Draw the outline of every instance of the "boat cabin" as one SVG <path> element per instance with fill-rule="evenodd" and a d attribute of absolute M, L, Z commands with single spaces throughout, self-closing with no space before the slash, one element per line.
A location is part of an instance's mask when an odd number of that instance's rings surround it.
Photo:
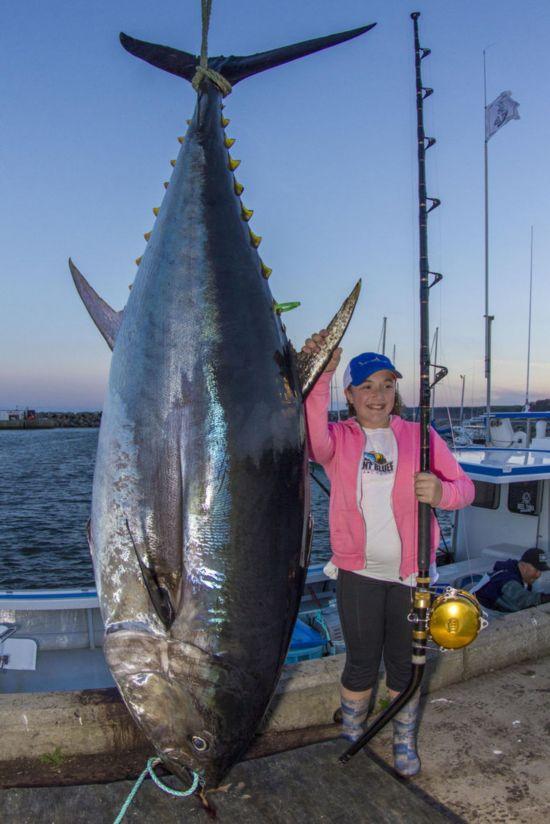
<path fill-rule="evenodd" d="M 519 560 L 526 549 L 536 546 L 548 551 L 550 547 L 550 449 L 522 448 L 509 449 L 490 447 L 470 447 L 455 451 L 455 456 L 476 487 L 476 495 L 472 506 L 455 513 L 452 548 L 454 563 L 440 569 L 440 581 L 461 588 L 466 588 L 479 579 L 484 572 L 491 570 L 496 561 L 511 558 Z M 533 588 L 550 592 L 550 573 L 544 573 Z"/>

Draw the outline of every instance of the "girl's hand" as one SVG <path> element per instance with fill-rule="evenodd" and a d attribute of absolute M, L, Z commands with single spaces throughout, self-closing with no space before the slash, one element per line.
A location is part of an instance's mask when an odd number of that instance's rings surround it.
<path fill-rule="evenodd" d="M 419 502 L 427 503 L 434 508 L 440 503 L 443 491 L 442 483 L 434 474 L 427 472 L 419 472 L 415 474 L 415 493 Z"/>
<path fill-rule="evenodd" d="M 313 333 L 305 342 L 305 343 L 301 351 L 307 354 L 314 354 L 320 352 L 324 339 L 328 336 L 328 332 L 325 328 L 316 333 Z M 324 372 L 330 372 L 335 371 L 341 359 L 342 349 L 341 347 L 337 347 L 334 351 L 331 359 L 325 368 Z"/>

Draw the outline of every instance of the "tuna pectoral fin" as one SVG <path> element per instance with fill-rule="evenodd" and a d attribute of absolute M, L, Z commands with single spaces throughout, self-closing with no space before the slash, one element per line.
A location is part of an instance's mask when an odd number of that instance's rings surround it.
<path fill-rule="evenodd" d="M 359 28 L 290 45 L 268 51 L 246 56 L 221 56 L 209 57 L 208 66 L 221 74 L 233 85 L 247 77 L 352 39 L 370 30 L 375 24 L 370 24 Z M 191 81 L 195 74 L 199 58 L 187 52 L 178 50 L 167 46 L 154 44 L 132 38 L 121 32 L 120 37 L 121 44 L 128 52 L 163 70 Z"/>
<path fill-rule="evenodd" d="M 118 312 L 113 309 L 99 296 L 69 258 L 69 265 L 72 277 L 78 292 L 83 301 L 86 308 L 92 319 L 105 339 L 112 351 L 115 340 L 122 321 L 123 312 Z"/>
<path fill-rule="evenodd" d="M 139 565 L 143 580 L 153 606 L 158 616 L 166 628 L 169 629 L 175 619 L 176 611 L 173 604 L 168 590 L 159 583 L 155 570 L 147 565 L 143 560 L 138 550 L 127 520 L 126 525 L 137 560 Z"/>
<path fill-rule="evenodd" d="M 312 354 L 301 352 L 297 353 L 297 361 L 298 371 L 301 383 L 303 398 L 307 396 L 318 378 L 321 374 L 330 360 L 334 351 L 338 346 L 345 332 L 353 314 L 359 295 L 361 287 L 361 280 L 359 280 L 336 314 L 327 326 L 328 335 L 325 339 L 320 352 Z"/>

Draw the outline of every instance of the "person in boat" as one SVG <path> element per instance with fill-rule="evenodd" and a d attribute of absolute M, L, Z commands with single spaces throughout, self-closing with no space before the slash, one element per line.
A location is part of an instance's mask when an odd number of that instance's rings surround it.
<path fill-rule="evenodd" d="M 362 735 L 382 656 L 385 664 L 387 686 L 392 700 L 408 686 L 412 670 L 412 624 L 409 620 L 418 565 L 416 500 L 448 510 L 463 508 L 474 500 L 474 487 L 437 433 L 431 429 L 431 472 L 419 473 L 419 424 L 405 421 L 400 415 L 400 401 L 395 381 L 402 376 L 385 354 L 365 353 L 351 359 L 344 375 L 344 389 L 352 417 L 342 422 L 328 423 L 328 412 L 331 378 L 340 361 L 342 349 L 338 348 L 305 402 L 310 457 L 322 465 L 331 481 L 329 522 L 332 557 L 324 571 L 337 579 L 337 601 L 346 648 L 346 661 L 341 680 L 342 736 L 353 743 Z M 416 775 L 421 767 L 416 747 L 419 690 L 394 719 L 393 753 L 396 772 L 405 777 Z M 302 352 L 318 352 L 327 332 L 323 330 L 307 339 Z M 439 528 L 432 515 L 432 566 L 435 573 L 435 551 L 439 541 Z"/>
<path fill-rule="evenodd" d="M 550 593 L 532 591 L 531 586 L 540 576 L 542 572 L 550 569 L 545 552 L 537 548 L 530 548 L 524 552 L 519 561 L 512 559 L 496 562 L 491 573 L 486 574 L 471 591 L 484 607 L 503 612 L 514 612 L 542 604 L 550 602 Z"/>

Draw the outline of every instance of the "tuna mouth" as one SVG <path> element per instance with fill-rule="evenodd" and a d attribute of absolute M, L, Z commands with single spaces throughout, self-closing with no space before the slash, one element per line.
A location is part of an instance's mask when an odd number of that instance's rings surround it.
<path fill-rule="evenodd" d="M 248 743 L 224 747 L 207 731 L 199 729 L 195 732 L 187 735 L 185 745 L 180 745 L 173 747 L 166 747 L 158 751 L 165 767 L 181 781 L 185 790 L 193 783 L 194 777 L 198 777 L 202 789 L 209 790 L 218 787 L 234 764 L 241 760 L 244 753 L 248 747 Z"/>

